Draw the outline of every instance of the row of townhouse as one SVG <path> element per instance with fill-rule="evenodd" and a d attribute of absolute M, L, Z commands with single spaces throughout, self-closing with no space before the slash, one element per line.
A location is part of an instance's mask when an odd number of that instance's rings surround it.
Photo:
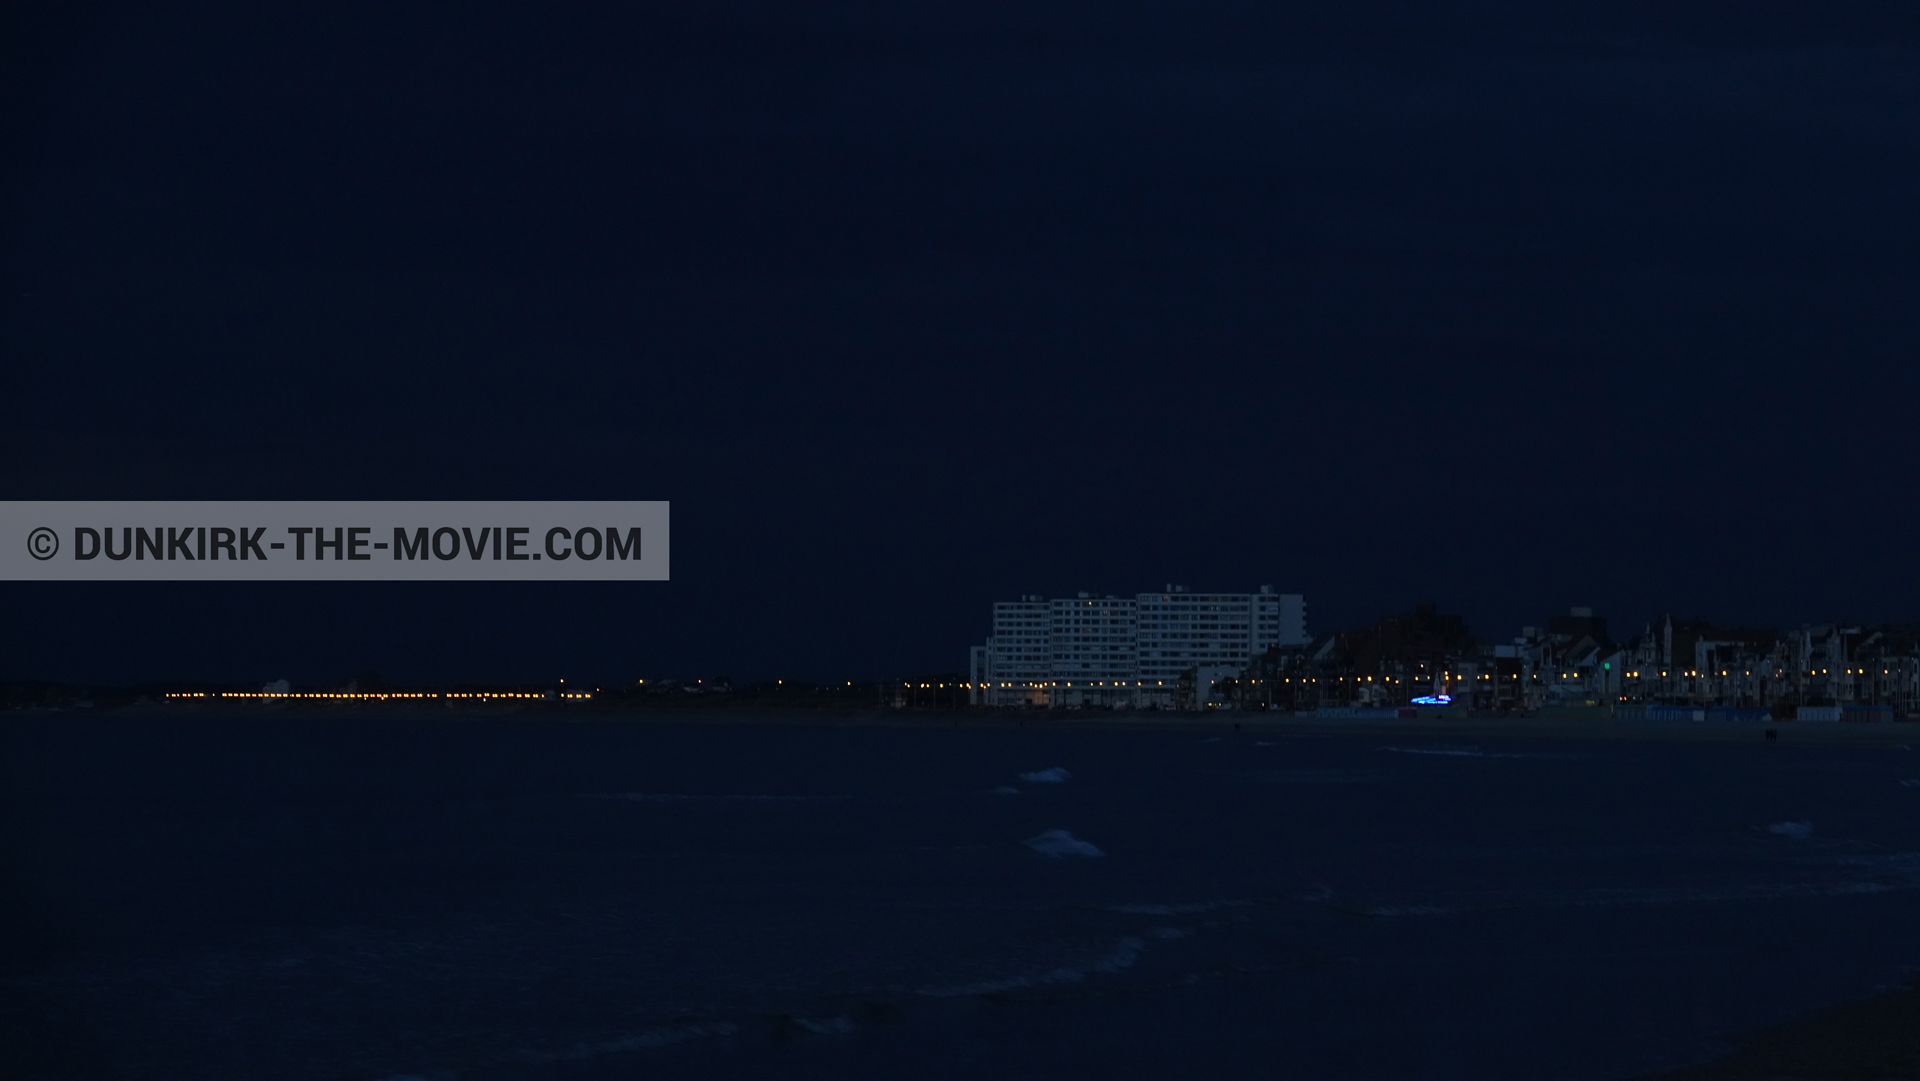
<path fill-rule="evenodd" d="M 1070 599 L 1032 596 L 994 604 L 992 638 L 971 650 L 968 683 L 972 705 L 1098 708 L 1172 708 L 1185 676 L 1195 670 L 1236 675 L 1271 650 L 1305 643 L 1305 605 L 1301 595 L 1277 593 L 1268 585 L 1253 593 L 1198 593 L 1170 584 L 1163 591 L 1124 597 L 1083 593 Z"/>
<path fill-rule="evenodd" d="M 1618 702 L 1781 710 L 1880 707 L 1899 716 L 1920 715 L 1920 627 L 1897 625 L 1808 624 L 1789 632 L 1720 628 L 1701 620 L 1668 620 L 1642 634 L 1625 655 L 1624 678 L 1618 681 Z"/>
<path fill-rule="evenodd" d="M 1231 687 L 1230 702 L 1240 707 L 1297 710 L 1352 706 L 1405 706 L 1418 700 L 1489 712 L 1519 712 L 1558 708 L 1661 706 L 1762 711 L 1781 717 L 1786 711 L 1872 709 L 1896 716 L 1920 716 L 1920 627 L 1811 624 L 1790 632 L 1718 626 L 1703 620 L 1663 619 L 1623 646 L 1609 639 L 1604 618 L 1578 607 L 1504 643 L 1475 642 L 1461 621 L 1423 606 L 1408 616 L 1392 617 L 1369 629 L 1323 634 L 1303 646 L 1272 649 L 1249 665 Z"/>

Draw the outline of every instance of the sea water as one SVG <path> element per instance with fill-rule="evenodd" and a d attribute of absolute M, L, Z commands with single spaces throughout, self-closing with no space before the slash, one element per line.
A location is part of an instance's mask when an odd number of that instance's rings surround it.
<path fill-rule="evenodd" d="M 0 720 L 4 776 L 4 1005 L 9 1076 L 279 1079 L 757 1077 L 1621 1078 L 1713 1057 L 1742 1030 L 1895 984 L 1920 957 L 1920 804 L 1910 754 L 1892 747 L 1504 739 L 1466 743 L 1395 735 L 987 726 L 854 717 L 635 719 L 290 712 Z"/>

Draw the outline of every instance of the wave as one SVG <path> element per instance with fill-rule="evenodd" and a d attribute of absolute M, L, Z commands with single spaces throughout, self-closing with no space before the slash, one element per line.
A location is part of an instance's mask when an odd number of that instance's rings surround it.
<path fill-rule="evenodd" d="M 1082 967 L 1059 966 L 1048 970 L 962 984 L 929 986 L 917 989 L 916 993 L 928 997 L 959 997 L 995 994 L 1050 984 L 1076 983 L 1096 974 L 1112 974 L 1132 966 L 1146 945 L 1142 939 L 1129 936 L 1119 940 L 1105 955 Z"/>
<path fill-rule="evenodd" d="M 1478 748 L 1446 748 L 1442 747 L 1426 748 L 1412 748 L 1392 746 L 1381 747 L 1384 752 L 1394 753 L 1479 758 L 1488 756 Z"/>
<path fill-rule="evenodd" d="M 1255 904 L 1253 900 L 1241 899 L 1161 904 L 1147 903 L 1132 903 L 1108 906 L 1109 911 L 1138 915 L 1166 916 L 1204 913 L 1229 908 L 1249 907 Z"/>
<path fill-rule="evenodd" d="M 1426 917 L 1527 908 L 1573 908 L 1733 902 L 1874 895 L 1910 889 L 1914 886 L 1874 882 L 1848 881 L 1833 883 L 1793 883 L 1714 887 L 1629 887 L 1543 893 L 1512 894 L 1471 899 L 1455 905 L 1416 904 L 1367 906 L 1357 910 L 1363 915 L 1379 917 Z"/>
<path fill-rule="evenodd" d="M 1078 839 L 1066 830 L 1050 829 L 1023 842 L 1026 846 L 1043 855 L 1055 858 L 1074 857 L 1104 858 L 1105 852 L 1092 844 Z"/>
<path fill-rule="evenodd" d="M 1448 747 L 1444 746 L 1423 748 L 1385 746 L 1380 750 L 1392 753 L 1481 758 L 1505 759 L 1575 760 L 1583 756 L 1575 754 L 1544 752 L 1486 752 L 1477 747 Z"/>
<path fill-rule="evenodd" d="M 647 802 L 726 801 L 765 802 L 791 802 L 808 800 L 817 797 L 782 795 L 729 794 L 620 793 L 588 794 L 582 798 Z"/>
<path fill-rule="evenodd" d="M 1256 782 L 1284 784 L 1347 784 L 1382 780 L 1384 771 L 1334 768 L 1301 768 L 1295 769 L 1258 771 L 1253 775 Z"/>
<path fill-rule="evenodd" d="M 1048 769 L 1027 773 L 1020 774 L 1018 779 L 1030 783 L 1064 783 L 1071 779 L 1071 773 L 1062 767 L 1053 767 Z"/>
<path fill-rule="evenodd" d="M 542 1063 L 581 1061 L 606 1054 L 628 1053 L 659 1048 L 703 1038 L 730 1036 L 738 1031 L 738 1027 L 729 1021 L 712 1023 L 657 1027 L 606 1040 L 578 1043 L 562 1051 L 530 1052 L 518 1057 L 520 1061 Z"/>

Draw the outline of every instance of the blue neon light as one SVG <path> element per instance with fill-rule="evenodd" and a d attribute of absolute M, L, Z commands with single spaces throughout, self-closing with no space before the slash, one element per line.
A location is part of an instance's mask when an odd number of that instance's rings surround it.
<path fill-rule="evenodd" d="M 1420 696 L 1412 699 L 1412 705 L 1450 705 L 1452 700 L 1450 695 L 1440 694 L 1428 696 Z"/>

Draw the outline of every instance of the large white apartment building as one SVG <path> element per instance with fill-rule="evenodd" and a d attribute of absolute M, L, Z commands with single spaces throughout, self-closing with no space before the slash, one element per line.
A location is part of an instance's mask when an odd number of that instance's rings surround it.
<path fill-rule="evenodd" d="M 1133 684 L 1137 669 L 1136 601 L 1109 596 L 1096 598 L 1082 592 L 1076 599 L 1057 599 L 1050 602 L 1050 638 L 1051 664 L 1047 703 L 1111 704 Z"/>
<path fill-rule="evenodd" d="M 1048 601 L 1038 596 L 1023 596 L 1019 601 L 995 603 L 993 611 L 993 635 L 987 644 L 987 680 L 1003 693 L 995 696 L 994 705 L 1045 704 L 1041 688 L 1052 678 L 1051 623 Z"/>
<path fill-rule="evenodd" d="M 1241 668 L 1273 646 L 1306 643 L 1305 605 L 1299 594 L 1276 594 L 1269 585 L 1252 594 L 1196 593 L 1170 584 L 1164 591 L 1127 598 L 1081 594 L 1076 598 L 1045 600 L 1035 595 L 993 605 L 993 636 L 985 646 L 974 647 L 969 668 L 975 705 L 1126 706 L 1169 705 L 1181 674 L 1189 668 Z"/>
<path fill-rule="evenodd" d="M 1194 593 L 1170 585 L 1162 594 L 1140 594 L 1135 601 L 1138 611 L 1137 651 L 1138 679 L 1152 686 L 1176 680 L 1184 669 L 1199 666 L 1231 666 L 1240 668 L 1273 646 L 1306 643 L 1304 601 L 1299 594 L 1274 594 L 1269 586 L 1254 594 Z"/>

